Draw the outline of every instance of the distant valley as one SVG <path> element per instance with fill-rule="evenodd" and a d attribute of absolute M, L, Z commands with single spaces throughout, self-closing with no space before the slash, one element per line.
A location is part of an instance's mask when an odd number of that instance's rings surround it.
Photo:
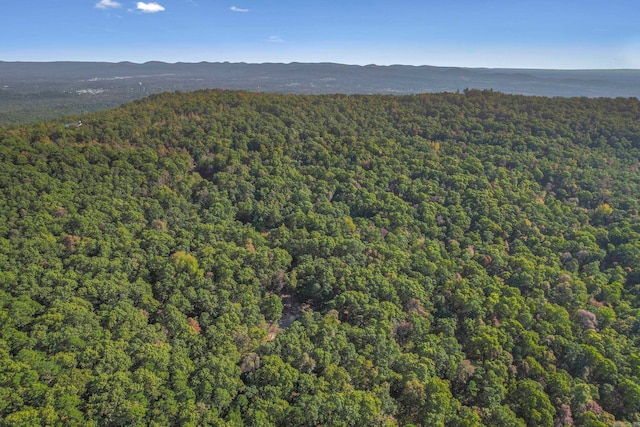
<path fill-rule="evenodd" d="M 491 89 L 502 93 L 542 96 L 581 97 L 640 97 L 640 70 L 557 70 L 491 69 L 400 65 L 384 66 L 359 66 L 328 63 L 253 64 L 239 63 L 176 63 L 150 62 L 138 64 L 128 62 L 114 63 L 84 62 L 0 62 L 0 125 L 57 118 L 110 108 L 155 93 L 170 91 L 190 91 L 209 88 L 232 89 L 259 92 L 302 94 L 408 94 L 462 91 L 466 89 Z"/>

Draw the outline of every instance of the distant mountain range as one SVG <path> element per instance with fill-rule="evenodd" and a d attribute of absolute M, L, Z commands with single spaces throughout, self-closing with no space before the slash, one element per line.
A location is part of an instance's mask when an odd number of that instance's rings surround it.
<path fill-rule="evenodd" d="M 640 97 L 640 70 L 554 70 L 470 68 L 396 65 L 386 66 L 367 65 L 361 66 L 326 63 L 255 64 L 237 63 L 177 63 L 149 62 L 142 64 L 126 62 L 114 63 L 92 62 L 0 62 L 0 124 L 35 121 L 109 108 L 155 93 L 167 91 L 188 91 L 210 88 L 216 88 L 279 93 L 316 94 L 344 93 L 349 94 L 406 94 L 461 91 L 465 89 L 489 89 L 512 94 L 571 97 Z"/>

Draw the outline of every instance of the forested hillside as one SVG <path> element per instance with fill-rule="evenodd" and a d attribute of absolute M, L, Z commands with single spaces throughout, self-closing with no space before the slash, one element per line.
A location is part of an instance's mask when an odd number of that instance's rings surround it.
<path fill-rule="evenodd" d="M 189 94 L 159 94 L 110 111 L 81 116 L 81 127 L 65 127 L 63 120 L 0 130 L 0 426 L 394 426 L 621 426 L 640 421 L 640 106 L 637 99 L 536 98 L 475 91 L 411 96 L 275 95 L 200 90 Z"/>
<path fill-rule="evenodd" d="M 125 62 L 0 62 L 0 126 L 57 119 L 69 115 L 105 110 L 157 93 L 172 91 L 189 91 L 209 89 L 240 90 L 289 94 L 388 94 L 401 95 L 436 92 L 458 92 L 465 89 L 494 90 L 506 93 L 524 95 L 577 97 L 640 97 L 640 70 L 570 70 L 470 68 L 398 65 L 386 66 L 369 65 L 365 66 L 325 63 L 266 63 L 258 64 L 236 63 L 168 63 L 153 61 L 140 64 Z"/>

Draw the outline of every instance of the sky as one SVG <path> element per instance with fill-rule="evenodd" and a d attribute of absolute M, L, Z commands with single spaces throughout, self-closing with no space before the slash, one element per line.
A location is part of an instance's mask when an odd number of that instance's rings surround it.
<path fill-rule="evenodd" d="M 141 2 L 125 0 L 3 0 L 0 9 L 0 61 L 129 61 L 139 63 L 154 60 L 168 62 L 331 62 L 349 64 L 395 64 L 503 68 L 604 69 L 640 68 L 640 0 L 441 0 L 437 1 L 365 0 L 162 0 Z"/>

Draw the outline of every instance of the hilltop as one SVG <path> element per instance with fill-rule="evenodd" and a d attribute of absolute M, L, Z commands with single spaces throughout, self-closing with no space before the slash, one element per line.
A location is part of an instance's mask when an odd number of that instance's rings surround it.
<path fill-rule="evenodd" d="M 385 66 L 361 66 L 326 63 L 255 64 L 237 63 L 177 63 L 149 62 L 142 64 L 129 63 L 63 62 L 0 62 L 0 125 L 18 122 L 30 122 L 114 107 L 156 93 L 168 91 L 190 91 L 209 88 L 236 89 L 262 92 L 304 94 L 409 94 L 443 92 L 458 92 L 467 89 L 486 89 L 505 93 L 541 96 L 583 97 L 640 97 L 640 70 L 561 70 L 493 69 L 399 65 Z"/>

